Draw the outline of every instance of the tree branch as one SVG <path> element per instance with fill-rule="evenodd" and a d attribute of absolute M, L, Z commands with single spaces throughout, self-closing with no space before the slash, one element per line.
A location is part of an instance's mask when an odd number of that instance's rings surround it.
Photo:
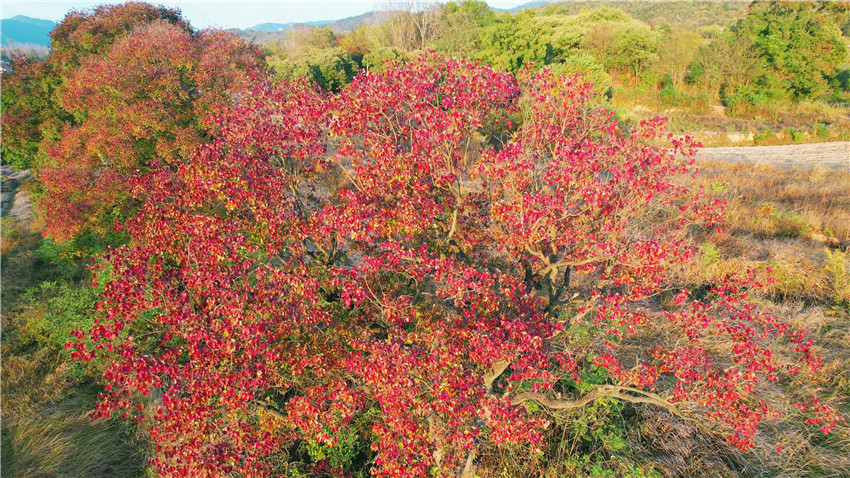
<path fill-rule="evenodd" d="M 493 362 L 491 371 L 487 373 L 483 376 L 484 381 L 485 389 L 488 395 L 492 393 L 492 386 L 496 379 L 510 366 L 511 362 L 503 359 L 498 359 Z"/>
<path fill-rule="evenodd" d="M 263 403 L 255 400 L 255 401 L 251 402 L 256 406 L 262 411 L 267 413 L 275 418 L 282 420 L 286 420 L 286 417 L 277 410 L 271 407 L 270 407 Z"/>
<path fill-rule="evenodd" d="M 584 407 L 598 399 L 604 397 L 617 398 L 632 403 L 641 403 L 655 405 L 668 410 L 671 414 L 690 421 L 694 421 L 683 415 L 677 404 L 671 402 L 654 393 L 627 386 L 605 385 L 599 385 L 590 392 L 575 400 L 553 399 L 541 393 L 521 392 L 512 398 L 512 405 L 519 405 L 529 401 L 535 402 L 541 405 L 554 410 L 566 410 Z"/>
<path fill-rule="evenodd" d="M 458 210 L 457 206 L 452 213 L 452 218 L 451 227 L 448 233 L 447 238 L 447 239 L 451 239 L 455 233 L 457 228 Z"/>

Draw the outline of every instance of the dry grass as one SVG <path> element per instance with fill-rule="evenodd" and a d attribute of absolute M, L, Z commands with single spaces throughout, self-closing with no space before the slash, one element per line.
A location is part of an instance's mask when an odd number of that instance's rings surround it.
<path fill-rule="evenodd" d="M 67 366 L 54 351 L 44 348 L 34 349 L 32 353 L 25 353 L 4 345 L 2 371 L 4 379 L 3 395 L 2 475 L 12 477 L 50 476 L 55 477 L 90 477 L 141 476 L 144 464 L 143 449 L 130 433 L 125 424 L 106 420 L 92 421 L 87 414 L 95 405 L 96 393 L 90 384 L 70 378 Z"/>
<path fill-rule="evenodd" d="M 822 436 L 796 412 L 792 403 L 817 394 L 850 417 L 850 277 L 850 253 L 850 172 L 813 168 L 785 169 L 771 166 L 737 163 L 703 162 L 695 182 L 724 197 L 729 205 L 723 232 L 695 233 L 697 244 L 702 244 L 703 258 L 682 279 L 689 283 L 706 284 L 715 283 L 728 274 L 751 269 L 761 270 L 776 281 L 766 287 L 765 305 L 793 325 L 811 331 L 818 353 L 823 356 L 823 367 L 811 381 L 804 377 L 776 384 L 765 396 L 773 408 L 783 412 L 784 422 L 766 424 L 754 450 L 746 455 L 728 448 L 722 452 L 729 455 L 732 463 L 747 464 L 733 476 L 796 477 L 805 476 L 850 477 L 850 428 L 844 423 L 827 436 Z M 780 443 L 784 451 L 777 454 L 776 445 Z"/>
<path fill-rule="evenodd" d="M 636 407 L 641 425 L 630 432 L 631 449 L 641 462 L 661 465 L 657 468 L 662 476 L 672 478 L 725 476 L 736 477 L 797 477 L 812 476 L 837 478 L 850 476 L 850 428 L 845 424 L 839 426 L 828 436 L 821 435 L 817 426 L 804 424 L 806 418 L 794 406 L 794 402 L 806 402 L 814 393 L 832 407 L 843 410 L 844 416 L 849 416 L 850 377 L 850 314 L 846 311 L 827 304 L 817 305 L 801 300 L 783 300 L 777 302 L 765 301 L 763 305 L 796 327 L 811 330 L 816 350 L 823 358 L 823 367 L 814 376 L 803 374 L 774 383 L 761 392 L 758 398 L 766 400 L 771 409 L 781 412 L 781 420 L 769 420 L 762 423 L 753 450 L 743 452 L 726 444 L 720 429 L 713 433 L 703 429 L 699 425 L 678 419 L 655 407 Z M 718 337 L 707 343 L 709 352 L 721 363 L 730 356 L 731 340 Z M 642 337 L 640 341 L 673 341 L 682 334 L 676 325 L 661 324 L 662 336 Z M 796 360 L 789 349 L 777 348 L 775 358 L 786 361 Z"/>
<path fill-rule="evenodd" d="M 699 164 L 700 172 L 693 182 L 723 197 L 729 204 L 723 231 L 696 235 L 696 240 L 707 253 L 698 267 L 688 272 L 686 281 L 699 283 L 714 282 L 731 272 L 740 272 L 747 269 L 772 268 L 776 282 L 769 287 L 773 295 L 780 298 L 799 299 L 831 304 L 847 304 L 850 300 L 850 280 L 847 273 L 850 268 L 850 256 L 846 253 L 850 245 L 850 172 L 814 168 L 784 169 L 768 165 L 753 165 L 742 163 L 703 162 Z"/>
<path fill-rule="evenodd" d="M 39 317 L 43 304 L 22 299 L 25 292 L 43 281 L 65 277 L 66 271 L 51 270 L 51 266 L 40 260 L 34 252 L 40 238 L 37 231 L 20 222 L 3 218 L 2 291 L 2 362 L 0 366 L 2 377 L 2 454 L 0 473 L 3 477 L 130 477 L 143 475 L 145 445 L 126 423 L 110 420 L 92 421 L 87 415 L 96 404 L 96 387 L 83 373 L 72 366 L 64 352 L 42 342 L 32 335 L 28 325 Z"/>

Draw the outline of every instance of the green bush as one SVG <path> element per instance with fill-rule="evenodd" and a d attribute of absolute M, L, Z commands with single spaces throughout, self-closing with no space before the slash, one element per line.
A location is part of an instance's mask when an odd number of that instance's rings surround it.
<path fill-rule="evenodd" d="M 699 248 L 699 252 L 702 256 L 702 260 L 705 266 L 709 266 L 716 263 L 720 260 L 720 250 L 717 245 L 711 242 L 706 242 Z"/>
<path fill-rule="evenodd" d="M 383 47 L 371 51 L 363 57 L 363 66 L 374 72 L 384 72 L 384 62 L 395 62 L 404 63 L 408 60 L 408 55 L 399 49 L 387 47 Z"/>
<path fill-rule="evenodd" d="M 770 72 L 760 77 L 757 82 L 730 92 L 724 88 L 720 93 L 723 104 L 728 107 L 727 114 L 734 117 L 756 117 L 775 116 L 775 111 L 788 106 L 790 99 L 785 81 L 781 80 L 774 74 Z"/>
<path fill-rule="evenodd" d="M 650 466 L 641 463 L 630 453 L 628 430 L 634 426 L 634 414 L 631 406 L 616 399 L 607 398 L 598 400 L 593 404 L 571 413 L 567 418 L 556 420 L 556 426 L 565 429 L 565 434 L 556 434 L 567 439 L 555 444 L 561 451 L 547 453 L 546 456 L 561 456 L 561 463 L 549 465 L 561 471 L 563 476 L 582 476 L 598 478 L 661 478 L 659 474 Z"/>
<path fill-rule="evenodd" d="M 304 443 L 302 449 L 306 454 L 307 461 L 318 464 L 323 463 L 329 467 L 328 472 L 336 476 L 345 476 L 363 478 L 371 476 L 370 468 L 374 455 L 371 449 L 372 441 L 375 437 L 371 433 L 373 423 L 377 409 L 373 408 L 368 412 L 357 417 L 344 427 L 334 434 L 337 441 L 333 444 L 319 443 L 313 440 Z"/>
<path fill-rule="evenodd" d="M 757 145 L 764 144 L 770 144 L 776 140 L 776 136 L 771 130 L 767 130 L 762 132 L 758 132 L 754 134 L 753 142 Z"/>
<path fill-rule="evenodd" d="M 587 53 L 580 52 L 566 57 L 562 62 L 551 65 L 550 68 L 554 75 L 559 75 L 570 76 L 578 74 L 583 76 L 585 81 L 592 83 L 595 91 L 610 97 L 611 89 L 611 77 L 604 69 L 603 65 L 597 61 L 595 57 Z"/>
<path fill-rule="evenodd" d="M 20 327 L 16 330 L 24 340 L 36 342 L 40 347 L 47 347 L 65 353 L 64 345 L 72 339 L 71 331 L 77 329 L 87 330 L 94 324 L 95 308 L 100 290 L 87 284 L 81 285 L 51 281 L 42 283 L 40 287 L 29 292 L 23 298 L 24 308 L 20 316 Z"/>
<path fill-rule="evenodd" d="M 696 114 L 704 114 L 708 112 L 711 99 L 709 95 L 705 93 L 691 93 L 677 90 L 668 80 L 665 86 L 659 92 L 659 100 L 664 107 L 681 109 Z"/>
<path fill-rule="evenodd" d="M 333 48 L 318 51 L 314 54 L 295 61 L 285 58 L 270 59 L 269 64 L 275 71 L 275 79 L 280 80 L 292 80 L 303 77 L 327 91 L 339 91 L 344 85 L 349 84 L 362 66 L 353 56 L 338 48 Z"/>
<path fill-rule="evenodd" d="M 773 216 L 777 226 L 779 235 L 789 237 L 804 237 L 811 236 L 813 231 L 810 225 L 797 213 L 793 211 L 789 211 L 783 214 L 778 213 Z"/>
<path fill-rule="evenodd" d="M 850 267 L 847 266 L 850 264 L 850 253 L 839 250 L 832 250 L 828 248 L 825 251 L 827 259 L 824 269 L 829 276 L 834 295 L 833 298 L 837 304 L 846 303 L 850 303 Z"/>
<path fill-rule="evenodd" d="M 802 141 L 803 141 L 804 137 L 803 131 L 799 131 L 793 127 L 788 129 L 788 135 L 794 143 L 798 143 Z"/>

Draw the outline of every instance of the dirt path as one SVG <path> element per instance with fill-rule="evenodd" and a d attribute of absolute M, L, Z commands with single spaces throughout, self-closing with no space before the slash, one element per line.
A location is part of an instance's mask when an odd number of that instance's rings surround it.
<path fill-rule="evenodd" d="M 19 187 L 22 181 L 31 175 L 29 170 L 16 172 L 10 167 L 3 164 L 0 168 L 0 174 L 2 177 L 2 182 L 0 182 L 0 215 L 14 217 L 27 224 L 32 218 L 33 210 L 29 193 Z"/>
<path fill-rule="evenodd" d="M 810 167 L 822 167 L 837 170 L 850 170 L 850 142 L 832 142 L 828 143 L 818 143 L 772 146 L 724 147 L 703 148 L 697 155 L 698 160 L 767 163 L 786 168 L 805 166 Z"/>

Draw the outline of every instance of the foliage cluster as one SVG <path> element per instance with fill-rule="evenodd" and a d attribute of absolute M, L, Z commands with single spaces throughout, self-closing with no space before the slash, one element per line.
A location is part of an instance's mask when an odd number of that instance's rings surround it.
<path fill-rule="evenodd" d="M 128 178 L 154 160 L 170 163 L 179 161 L 214 131 L 209 119 L 231 101 L 227 89 L 247 85 L 251 75 L 259 73 L 263 62 L 259 51 L 228 34 L 216 31 L 194 32 L 175 11 L 142 3 L 128 3 L 121 5 L 99 7 L 90 13 L 71 11 L 52 33 L 52 53 L 45 62 L 23 59 L 14 63 L 10 74 L 4 74 L 2 125 L 4 130 L 3 153 L 16 168 L 33 168 L 40 182 L 42 211 L 50 218 L 47 233 L 60 239 L 70 238 L 87 229 L 109 230 L 112 219 L 128 215 Z"/>

